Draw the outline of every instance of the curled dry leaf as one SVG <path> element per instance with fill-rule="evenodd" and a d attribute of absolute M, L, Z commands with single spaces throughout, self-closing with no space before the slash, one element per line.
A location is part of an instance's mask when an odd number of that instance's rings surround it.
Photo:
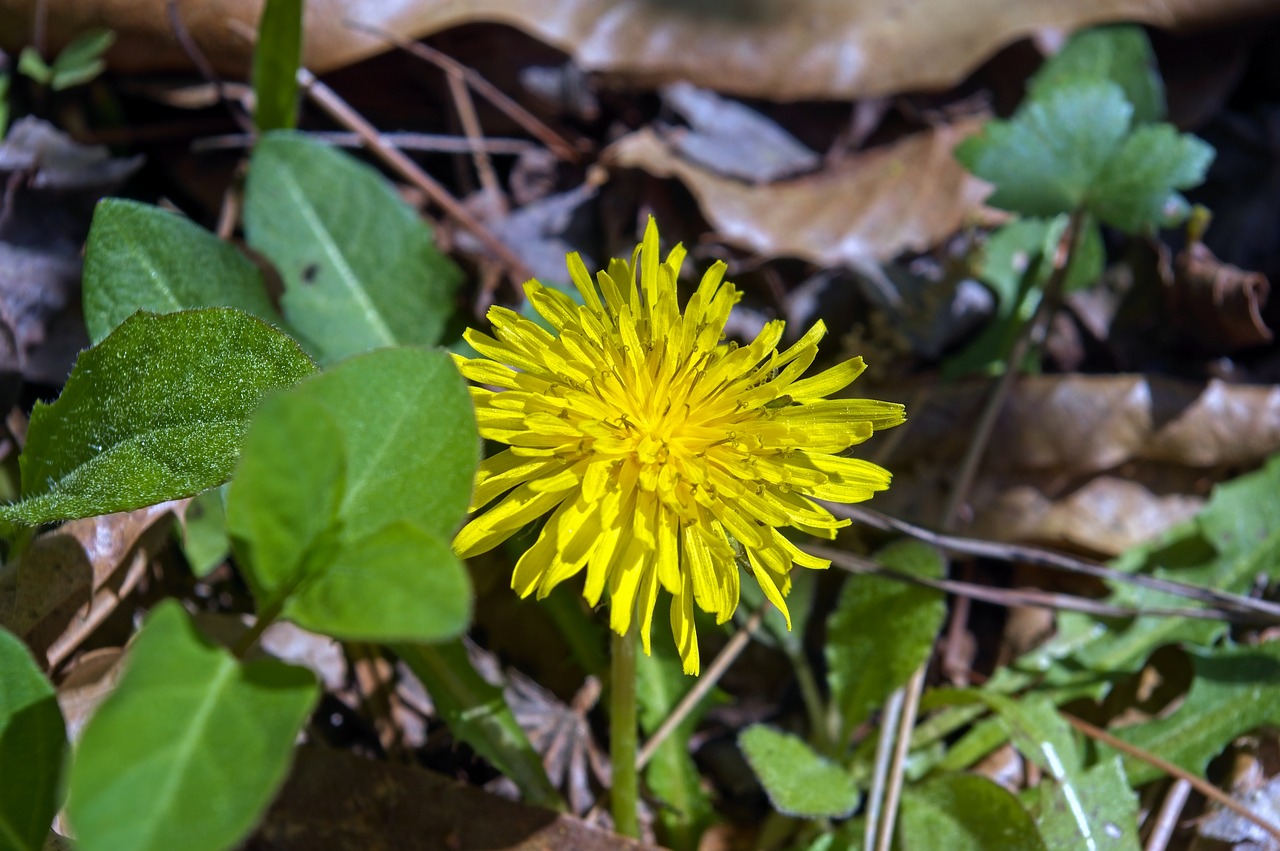
<path fill-rule="evenodd" d="M 1267 343 L 1273 338 L 1273 332 L 1262 319 L 1262 310 L 1269 296 L 1270 282 L 1262 273 L 1246 271 L 1221 261 L 1203 243 L 1193 242 L 1174 261 L 1171 279 L 1164 263 L 1161 270 L 1166 286 L 1165 292 L 1169 315 L 1175 327 L 1210 353 L 1226 353 Z"/>
<path fill-rule="evenodd" d="M 912 135 L 892 144 L 868 150 L 818 172 L 796 179 L 757 186 L 726 178 L 683 159 L 648 127 L 622 138 L 605 152 L 605 161 L 615 166 L 640 168 L 656 176 L 678 178 L 692 192 L 715 231 L 726 240 L 761 255 L 799 257 L 823 266 L 856 265 L 891 258 L 905 250 L 924 250 L 945 238 L 978 212 L 990 187 L 964 170 L 951 154 L 955 144 L 978 129 L 978 120 L 968 120 Z"/>
<path fill-rule="evenodd" d="M 344 24 L 351 18 L 413 39 L 469 23 L 490 22 L 513 26 L 572 55 L 584 68 L 656 84 L 685 80 L 722 91 L 775 99 L 846 99 L 911 90 L 946 88 L 960 80 L 992 53 L 1015 40 L 1048 29 L 1067 30 L 1110 21 L 1132 21 L 1182 29 L 1273 11 L 1270 0 L 1025 0 L 934 0 L 927 2 L 820 0 L 704 0 L 687 4 L 641 0 L 475 0 L 422 0 L 388 4 L 375 0 L 309 0 L 306 12 L 306 62 L 317 72 L 339 67 L 381 51 L 382 44 Z M 45 4 L 52 45 L 58 46 L 83 29 L 106 26 L 120 35 L 108 61 L 130 71 L 190 66 L 171 33 L 165 12 L 167 0 L 48 0 Z M 186 0 L 178 4 L 186 25 L 206 53 L 225 71 L 247 75 L 250 46 L 244 32 L 254 30 L 262 0 Z M 0 30 L 10 51 L 32 32 L 33 3 L 28 0 L 0 0 Z"/>
<path fill-rule="evenodd" d="M 115 608 L 119 601 L 134 589 L 145 573 L 149 551 L 163 542 L 168 524 L 160 524 L 182 501 L 161 504 L 133 511 L 72 521 L 34 540 L 19 563 L 0 567 L 0 625 L 25 639 L 35 654 L 51 668 L 61 663 Z"/>

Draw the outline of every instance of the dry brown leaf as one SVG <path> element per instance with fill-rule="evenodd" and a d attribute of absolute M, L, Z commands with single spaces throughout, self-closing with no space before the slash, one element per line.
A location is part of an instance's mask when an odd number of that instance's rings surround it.
<path fill-rule="evenodd" d="M 1261 315 L 1270 293 L 1270 283 L 1265 275 L 1221 262 L 1204 243 L 1193 242 L 1178 254 L 1172 269 L 1162 262 L 1160 270 L 1166 286 L 1165 293 L 1170 318 L 1174 326 L 1208 352 L 1227 353 L 1269 342 L 1274 335 Z"/>
<path fill-rule="evenodd" d="M 357 848 L 509 849 L 513 851 L 558 851 L 571 848 L 583 851 L 639 851 L 655 847 L 591 827 L 575 818 L 505 800 L 431 771 L 362 759 L 347 752 L 305 746 L 298 751 L 291 775 L 258 831 L 244 846 L 249 851 L 307 848 L 316 851 Z"/>
<path fill-rule="evenodd" d="M 1270 0 L 1023 0 L 932 0 L 928 2 L 821 0 L 702 0 L 685 4 L 647 0 L 430 0 L 389 4 L 376 0 L 308 0 L 306 61 L 315 71 L 334 69 L 381 51 L 380 43 L 344 25 L 351 18 L 413 39 L 468 23 L 489 22 L 511 25 L 572 55 L 585 68 L 655 85 L 682 80 L 726 92 L 777 99 L 850 98 L 952 86 L 1003 45 L 1046 29 L 1072 29 L 1109 21 L 1134 21 L 1167 28 L 1190 28 L 1275 11 Z M 49 0 L 44 4 L 53 46 L 90 27 L 108 26 L 121 36 L 109 59 L 119 68 L 138 71 L 190 66 L 169 30 L 164 0 Z M 234 74 L 248 74 L 250 47 L 244 32 L 254 29 L 262 0 L 182 0 L 177 4 L 188 29 L 219 68 Z M 10 51 L 26 42 L 36 4 L 28 0 L 0 0 L 0 30 Z"/>
<path fill-rule="evenodd" d="M 715 231 L 726 240 L 761 255 L 803 258 L 823 266 L 852 265 L 891 258 L 905 250 L 924 250 L 943 239 L 976 214 L 990 187 L 964 170 L 951 154 L 955 144 L 978 129 L 979 121 L 971 120 L 938 127 L 856 155 L 821 171 L 797 179 L 754 186 L 713 173 L 681 158 L 648 127 L 622 138 L 605 152 L 605 161 L 616 166 L 640 168 L 658 177 L 676 177 L 690 189 Z"/>
<path fill-rule="evenodd" d="M 1157 376 L 1131 375 L 1067 375 L 1063 376 L 1030 376 L 1020 379 L 1000 415 L 989 445 L 999 449 L 988 453 L 983 463 L 987 470 L 1048 470 L 1071 475 L 1107 471 L 1129 461 L 1147 461 L 1203 469 L 1256 464 L 1280 450 L 1280 386 L 1233 385 L 1216 379 L 1200 384 Z M 937 387 L 911 409 L 907 430 L 895 452 L 896 459 L 959 459 L 978 412 L 991 388 L 988 382 L 972 381 Z"/>
<path fill-rule="evenodd" d="M 0 568 L 0 625 L 25 638 L 35 654 L 51 668 L 67 657 L 137 584 L 145 571 L 148 550 L 165 530 L 156 524 L 181 505 L 181 501 L 161 504 L 133 511 L 72 521 L 34 540 L 19 563 Z"/>

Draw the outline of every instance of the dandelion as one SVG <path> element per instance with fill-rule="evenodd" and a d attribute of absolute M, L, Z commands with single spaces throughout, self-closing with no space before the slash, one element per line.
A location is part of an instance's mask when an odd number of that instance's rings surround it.
<path fill-rule="evenodd" d="M 801 550 L 782 533 L 784 528 L 831 539 L 844 524 L 814 500 L 857 503 L 890 486 L 890 473 L 875 464 L 842 454 L 874 433 L 905 421 L 902 405 L 874 400 L 824 398 L 848 386 L 865 368 L 858 357 L 804 379 L 826 330 L 820 321 L 792 346 L 778 352 L 784 322 L 770 321 L 748 346 L 723 341 L 726 322 L 741 293 L 723 279 L 726 267 L 718 262 L 708 270 L 681 313 L 677 303 L 677 280 L 685 252 L 679 245 L 661 263 L 656 225 L 652 219 L 630 261 L 614 259 L 594 283 L 578 254 L 568 255 L 568 269 L 584 304 L 533 280 L 525 284 L 525 296 L 554 332 L 499 306 L 489 311 L 493 337 L 470 329 L 464 337 L 482 357 L 456 359 L 462 374 L 470 381 L 481 436 L 510 446 L 482 463 L 477 475 L 472 511 L 507 495 L 463 527 L 453 545 L 463 558 L 488 551 L 532 521 L 551 512 L 538 537 L 513 568 L 512 588 L 522 596 L 544 597 L 557 585 L 585 570 L 584 597 L 594 607 L 608 590 L 611 629 L 626 636 L 636 620 L 646 654 L 659 587 L 670 595 L 670 626 L 687 674 L 700 668 L 693 605 L 727 622 L 739 602 L 740 563 L 784 615 L 792 566 L 821 569 L 830 564 Z"/>

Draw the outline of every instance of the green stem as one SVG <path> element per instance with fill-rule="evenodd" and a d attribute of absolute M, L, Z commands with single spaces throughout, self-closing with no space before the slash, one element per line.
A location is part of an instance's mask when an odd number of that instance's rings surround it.
<path fill-rule="evenodd" d="M 611 656 L 610 733 L 612 772 L 611 803 L 616 832 L 625 836 L 639 838 L 638 805 L 636 669 L 636 630 L 632 627 L 624 637 L 611 632 Z"/>

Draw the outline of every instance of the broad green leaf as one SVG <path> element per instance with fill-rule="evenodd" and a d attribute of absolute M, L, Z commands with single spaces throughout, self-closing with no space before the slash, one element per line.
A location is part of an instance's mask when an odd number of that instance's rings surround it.
<path fill-rule="evenodd" d="M 162 209 L 132 201 L 109 198 L 100 202 L 95 210 L 86 246 L 83 292 L 85 321 L 92 343 L 99 343 L 119 324 L 139 310 L 162 313 L 205 307 L 230 307 L 242 310 L 276 326 L 282 322 L 268 299 L 260 270 L 239 251 L 184 217 Z"/>
<path fill-rule="evenodd" d="M 152 850 L 220 851 L 235 846 L 257 823 L 288 772 L 296 737 L 318 697 L 318 687 L 311 673 L 270 659 L 245 664 L 202 638 L 178 603 L 166 600 L 153 611 L 129 650 L 126 669 L 115 692 L 101 706 L 85 728 L 71 768 L 67 808 L 81 851 Z"/>
<path fill-rule="evenodd" d="M 979 134 L 967 139 L 956 148 L 956 156 L 974 174 L 997 185 L 987 203 L 1027 216 L 1052 217 L 1084 205 L 1100 174 L 1123 142 L 1129 130 L 1133 110 L 1120 87 L 1110 82 L 1078 82 L 1051 89 L 1041 99 L 1025 101 L 1010 121 L 990 121 Z"/>
<path fill-rule="evenodd" d="M 675 851 L 697 848 L 701 835 L 712 819 L 711 801 L 702 785 L 700 773 L 689 751 L 689 740 L 702 716 L 713 702 L 708 694 L 655 752 L 645 769 L 646 786 L 664 805 L 655 811 L 659 842 Z M 683 673 L 683 667 L 674 643 L 656 642 L 651 655 L 637 655 L 637 689 L 639 722 L 645 735 L 650 735 L 661 725 L 692 686 L 692 680 Z"/>
<path fill-rule="evenodd" d="M 436 641 L 457 636 L 469 623 L 471 594 L 465 570 L 448 544 L 465 511 L 478 442 L 468 396 L 452 364 L 442 352 L 388 348 L 349 360 L 265 402 L 252 422 L 229 494 L 228 525 L 260 606 L 284 605 L 282 614 L 307 629 L 347 639 L 375 641 Z M 397 482 L 401 475 L 417 481 Z"/>
<path fill-rule="evenodd" d="M 878 576 L 857 576 L 848 578 L 827 624 L 826 654 L 829 686 L 846 732 L 865 720 L 894 690 L 904 685 L 911 675 L 928 657 L 946 611 L 943 597 L 938 591 Z M 876 554 L 876 561 L 892 569 L 933 578 L 941 577 L 944 564 L 936 550 L 916 542 L 904 541 L 889 545 Z"/>
<path fill-rule="evenodd" d="M 298 590 L 286 599 L 282 615 L 308 629 L 348 640 L 434 642 L 457 637 L 470 624 L 472 595 L 468 573 L 452 551 L 449 541 L 408 522 L 394 522 L 361 539 L 346 543 L 305 577 Z"/>
<path fill-rule="evenodd" d="M 1191 188 L 1200 184 L 1214 156 L 1214 148 L 1190 134 L 1182 134 L 1169 124 L 1139 126 L 1124 142 L 1099 175 L 1095 186 L 1090 194 L 1089 209 L 1102 221 L 1130 233 L 1139 231 L 1146 225 L 1165 221 L 1165 209 L 1171 205 L 1176 210 L 1188 206 L 1174 190 Z"/>
<path fill-rule="evenodd" d="M 261 608 L 273 608 L 301 584 L 307 571 L 315 574 L 326 569 L 337 547 L 338 510 L 345 491 L 347 468 L 340 429 L 322 405 L 298 394 L 301 386 L 268 399 L 260 406 L 245 436 L 237 469 L 228 490 L 227 525 L 246 577 Z M 375 400 L 366 398 L 364 405 L 372 405 Z"/>
<path fill-rule="evenodd" d="M 265 135 L 254 151 L 247 180 L 244 216 L 248 243 L 274 262 L 286 286 L 282 306 L 286 319 L 324 363 L 381 346 L 436 343 L 452 310 L 452 296 L 461 279 L 459 269 L 436 249 L 430 229 L 375 170 L 334 149 L 284 132 Z"/>
<path fill-rule="evenodd" d="M 225 501 L 225 486 L 201 493 L 189 502 L 182 514 L 181 543 L 184 554 L 195 576 L 204 577 L 225 561 L 230 553 L 230 543 L 226 526 Z"/>
<path fill-rule="evenodd" d="M 1155 59 L 1147 34 L 1139 27 L 1128 24 L 1093 28 L 1076 33 L 1058 53 L 1047 61 L 1028 83 L 1028 99 L 1042 99 L 1055 89 L 1080 81 L 1110 81 L 1121 87 L 1127 101 L 1134 107 L 1134 124 L 1141 124 L 1162 120 L 1165 112 L 1163 84 L 1156 67 Z"/>
<path fill-rule="evenodd" d="M 115 33 L 107 29 L 94 29 L 81 34 L 71 41 L 54 60 L 51 70 L 50 87 L 56 91 L 88 82 L 98 76 L 106 68 L 103 56 L 115 41 Z"/>
<path fill-rule="evenodd" d="M 1039 785 L 1039 802 L 1036 808 L 1036 822 L 1046 846 L 1054 851 L 1137 851 L 1140 847 L 1137 822 L 1138 812 L 1138 797 L 1129 785 L 1119 758 L 1112 758 L 1063 780 L 1045 778 Z"/>
<path fill-rule="evenodd" d="M 976 775 L 951 774 L 943 775 L 919 785 L 906 787 L 903 792 L 899 832 L 902 849 L 946 849 L 950 851 L 1046 851 L 1046 846 L 1030 816 L 1015 796 L 989 779 Z"/>
<path fill-rule="evenodd" d="M 0 508 L 0 520 L 13 524 L 34 524 L 127 510 L 191 495 L 224 482 L 233 468 L 250 415 L 266 391 L 294 383 L 315 367 L 292 339 L 241 311 L 217 308 L 162 315 L 139 313 L 125 322 L 104 341 L 80 355 L 59 399 L 52 404 L 37 403 L 31 416 L 28 442 L 21 459 L 24 500 Z"/>
<path fill-rule="evenodd" d="M 392 648 L 422 682 L 453 735 L 465 742 L 515 783 L 521 792 L 523 800 L 532 805 L 564 810 L 563 800 L 548 779 L 540 757 L 530 744 L 503 697 L 502 691 L 481 678 L 469 661 L 465 648 L 459 641 L 437 645 L 397 644 Z"/>
<path fill-rule="evenodd" d="M 818 754 L 799 737 L 756 723 L 744 730 L 738 737 L 739 747 L 759 779 L 775 809 L 785 815 L 812 818 L 843 818 L 852 814 L 860 800 L 859 792 L 848 773 L 841 767 Z"/>
<path fill-rule="evenodd" d="M 53 689 L 20 639 L 0 629 L 0 767 L 0 851 L 40 851 L 58 808 L 59 781 L 66 741 L 63 718 Z"/>
<path fill-rule="evenodd" d="M 258 131 L 292 129 L 296 126 L 298 93 L 297 74 L 301 60 L 303 0 L 266 0 L 259 23 L 252 78 L 255 98 L 254 121 Z"/>
<path fill-rule="evenodd" d="M 981 694 L 982 699 L 998 712 L 1015 746 L 1024 757 L 1037 765 L 1052 778 L 1075 777 L 1082 769 L 1081 756 L 1070 727 L 1047 696 L 1033 694 L 1017 699 L 997 694 Z"/>
<path fill-rule="evenodd" d="M 393 521 L 409 521 L 445 540 L 451 540 L 467 511 L 480 450 L 473 407 L 467 387 L 447 353 L 419 348 L 397 348 L 354 357 L 298 386 L 291 394 L 321 406 L 340 430 L 347 467 L 345 491 L 338 513 L 346 540 L 364 537 Z"/>
<path fill-rule="evenodd" d="M 1121 87 L 1111 82 L 1074 79 L 1047 88 L 1038 98 L 1028 99 L 1009 121 L 990 121 L 981 133 L 962 142 L 955 154 L 970 171 L 997 185 L 989 203 L 1028 216 L 1051 216 L 1083 208 L 1105 223 L 1130 232 L 1166 223 L 1181 197 L 1174 191 L 1199 184 L 1213 154 L 1212 147 L 1165 124 L 1145 124 L 1130 132 L 1133 109 Z"/>
<path fill-rule="evenodd" d="M 1170 715 L 1117 731 L 1118 736 L 1198 775 L 1203 775 L 1209 761 L 1237 736 L 1261 726 L 1280 724 L 1280 642 L 1268 642 L 1254 647 L 1232 646 L 1200 650 L 1188 650 L 1194 669 L 1192 685 L 1183 703 Z M 1157 768 L 1127 757 L 1125 763 L 1130 782 L 1136 787 L 1160 776 Z"/>

